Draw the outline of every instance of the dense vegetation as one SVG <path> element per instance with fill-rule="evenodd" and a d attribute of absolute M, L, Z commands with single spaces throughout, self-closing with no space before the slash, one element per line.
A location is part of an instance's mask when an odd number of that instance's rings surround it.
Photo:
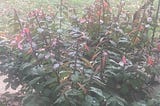
<path fill-rule="evenodd" d="M 22 90 L 25 95 L 22 101 L 23 106 L 160 106 L 160 96 L 152 97 L 151 93 L 152 86 L 155 82 L 155 77 L 159 76 L 159 71 L 160 67 L 159 60 L 160 47 L 159 38 L 157 37 L 156 28 L 158 25 L 158 9 L 154 8 L 154 0 L 146 0 L 143 5 L 139 7 L 136 11 L 131 13 L 125 9 L 125 2 L 121 1 L 113 10 L 110 3 L 106 0 L 97 0 L 85 8 L 82 13 L 78 8 L 74 8 L 68 1 L 60 0 L 58 4 L 54 4 L 54 8 L 48 7 L 47 11 L 39 8 L 32 10 L 23 17 L 19 16 L 19 11 L 15 9 L 13 18 L 9 21 L 10 25 L 10 36 L 6 39 L 1 40 L 1 44 L 0 51 L 2 55 L 3 62 L 1 63 L 2 73 L 8 75 L 8 78 L 4 81 L 8 83 L 6 88 L 10 87 L 16 89 L 19 85 L 23 86 Z"/>

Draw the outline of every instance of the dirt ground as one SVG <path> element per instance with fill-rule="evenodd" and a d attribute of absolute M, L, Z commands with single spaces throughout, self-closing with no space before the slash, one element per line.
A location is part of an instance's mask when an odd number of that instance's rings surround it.
<path fill-rule="evenodd" d="M 19 92 L 19 91 L 21 87 L 17 87 L 19 88 L 16 90 L 14 90 L 10 88 L 6 90 L 5 89 L 6 83 L 3 82 L 3 80 L 7 77 L 3 75 L 4 76 L 0 76 L 0 106 L 21 106 L 21 101 L 22 97 L 20 93 Z"/>
<path fill-rule="evenodd" d="M 5 76 L 0 76 L 0 94 L 2 94 L 6 92 L 13 93 L 15 93 L 19 91 L 21 89 L 19 88 L 16 90 L 14 90 L 10 88 L 6 90 L 5 91 L 5 86 L 8 84 L 3 82 L 3 80 L 7 77 Z"/>

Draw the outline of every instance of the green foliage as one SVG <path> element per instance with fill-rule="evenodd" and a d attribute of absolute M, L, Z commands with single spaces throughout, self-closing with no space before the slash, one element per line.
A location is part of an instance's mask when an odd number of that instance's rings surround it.
<path fill-rule="evenodd" d="M 49 103 L 50 101 L 48 97 L 38 96 L 35 94 L 30 94 L 32 95 L 27 95 L 25 96 L 27 97 L 23 98 L 22 103 L 23 106 L 49 106 Z"/>
<path fill-rule="evenodd" d="M 6 48 L 5 53 L 6 57 L 1 65 L 5 69 L 3 73 L 8 75 L 8 78 L 4 81 L 8 83 L 6 89 L 11 86 L 14 90 L 20 85 L 24 86 L 26 95 L 22 102 L 24 106 L 127 106 L 131 104 L 140 106 L 147 103 L 151 105 L 160 103 L 159 101 L 154 99 L 148 100 L 150 96 L 148 90 L 150 85 L 154 82 L 154 78 L 159 75 L 158 68 L 159 70 L 159 43 L 152 44 L 149 33 L 154 27 L 152 19 L 154 11 L 152 7 L 153 1 L 148 1 L 131 16 L 124 9 L 125 4 L 122 0 L 119 5 L 117 14 L 113 13 L 109 2 L 105 0 L 96 0 L 92 5 L 85 9 L 85 12 L 83 16 L 79 17 L 78 16 L 83 14 L 77 14 L 73 8 L 70 8 L 69 4 L 60 0 L 60 3 L 55 8 L 55 13 L 45 13 L 42 8 L 34 10 L 27 14 L 26 19 L 22 20 L 15 9 L 14 12 L 14 18 L 10 21 L 13 29 L 11 30 L 13 34 L 12 38 L 4 43 L 2 48 Z M 11 46 L 6 46 L 7 42 Z"/>

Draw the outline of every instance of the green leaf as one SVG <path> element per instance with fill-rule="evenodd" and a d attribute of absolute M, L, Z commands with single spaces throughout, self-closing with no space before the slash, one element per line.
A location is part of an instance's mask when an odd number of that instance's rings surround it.
<path fill-rule="evenodd" d="M 32 68 L 32 70 L 28 73 L 31 75 L 43 75 L 47 73 L 44 71 L 44 67 L 36 67 Z"/>
<path fill-rule="evenodd" d="M 57 78 L 51 78 L 47 79 L 47 80 L 44 85 L 45 86 L 46 86 L 53 83 L 57 81 Z"/>
<path fill-rule="evenodd" d="M 106 97 L 104 96 L 102 90 L 98 88 L 92 87 L 91 86 L 89 91 L 91 91 L 104 98 Z"/>
<path fill-rule="evenodd" d="M 120 87 L 122 87 L 121 90 L 122 93 L 126 95 L 128 92 L 129 94 L 129 90 L 127 85 L 125 84 L 124 84 Z"/>
<path fill-rule="evenodd" d="M 118 57 L 120 57 L 120 54 L 116 53 L 117 52 L 109 51 L 110 50 L 106 51 L 111 55 Z"/>
<path fill-rule="evenodd" d="M 9 82 L 5 87 L 5 90 L 7 90 L 11 85 Z"/>
<path fill-rule="evenodd" d="M 129 43 L 128 38 L 124 37 L 123 37 L 121 38 L 120 38 L 118 42 L 121 43 Z"/>
<path fill-rule="evenodd" d="M 50 96 L 51 93 L 52 95 L 52 90 L 46 88 L 46 89 L 43 90 L 43 94 L 48 97 Z"/>
<path fill-rule="evenodd" d="M 8 78 L 6 78 L 2 81 L 4 82 L 5 82 L 5 83 L 10 81 L 10 79 Z"/>
<path fill-rule="evenodd" d="M 104 87 L 106 84 L 100 80 L 101 79 L 96 77 L 96 76 L 93 76 L 93 81 L 98 85 Z M 107 81 L 106 80 L 106 82 L 107 82 Z"/>
<path fill-rule="evenodd" d="M 116 48 L 117 44 L 117 43 L 112 40 L 108 41 L 112 44 L 111 45 L 115 46 Z"/>
<path fill-rule="evenodd" d="M 115 95 L 115 96 L 110 97 L 107 101 L 107 105 L 112 106 L 125 106 L 127 103 L 124 99 L 120 97 Z"/>
<path fill-rule="evenodd" d="M 149 106 L 144 102 L 146 101 L 138 101 L 140 102 L 136 102 L 132 103 L 132 106 Z M 152 104 L 152 106 L 153 106 L 153 105 Z"/>
<path fill-rule="evenodd" d="M 32 85 L 34 87 L 35 91 L 40 92 L 44 91 L 44 89 L 45 89 L 43 84 L 41 82 L 40 84 L 36 84 Z"/>
<path fill-rule="evenodd" d="M 119 63 L 112 59 L 108 59 L 109 62 L 112 66 L 114 69 L 114 66 L 112 65 L 118 66 L 119 66 Z"/>
<path fill-rule="evenodd" d="M 80 95 L 82 93 L 78 90 L 74 89 L 70 89 L 64 93 L 67 95 L 76 96 L 76 95 Z"/>
<path fill-rule="evenodd" d="M 100 106 L 100 105 L 96 98 L 93 97 L 89 95 L 88 94 L 85 98 L 85 100 L 82 104 L 82 106 Z"/>
<path fill-rule="evenodd" d="M 17 81 L 13 81 L 15 82 L 11 84 L 11 88 L 14 90 L 16 90 L 19 85 L 19 82 Z"/>
<path fill-rule="evenodd" d="M 37 30 L 40 34 L 41 33 L 45 30 L 42 28 L 37 28 Z"/>
<path fill-rule="evenodd" d="M 21 66 L 21 70 L 26 70 L 32 66 L 32 64 L 30 63 L 25 63 Z"/>
<path fill-rule="evenodd" d="M 60 71 L 60 77 L 63 78 L 69 75 L 71 73 L 68 71 Z"/>
<path fill-rule="evenodd" d="M 78 82 L 80 79 L 79 73 L 78 72 L 74 72 L 76 73 L 71 76 L 71 80 L 74 82 Z"/>
<path fill-rule="evenodd" d="M 105 70 L 105 73 L 115 76 L 118 75 L 114 72 L 113 71 L 113 70 Z"/>
<path fill-rule="evenodd" d="M 57 104 L 64 102 L 65 100 L 65 99 L 64 95 L 62 95 L 58 98 L 57 99 L 54 103 L 55 104 L 56 104 L 59 103 Z"/>
<path fill-rule="evenodd" d="M 28 84 L 33 85 L 38 82 L 41 78 L 42 77 L 37 77 L 32 80 L 28 82 L 30 83 Z"/>
<path fill-rule="evenodd" d="M 50 101 L 48 97 L 40 96 L 35 94 L 31 94 L 26 96 L 22 99 L 22 105 L 25 106 L 48 106 L 49 105 L 49 101 Z"/>

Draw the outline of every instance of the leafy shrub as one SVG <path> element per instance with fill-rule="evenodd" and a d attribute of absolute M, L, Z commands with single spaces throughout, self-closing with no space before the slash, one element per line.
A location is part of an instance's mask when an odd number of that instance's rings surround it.
<path fill-rule="evenodd" d="M 125 3 L 123 1 L 119 3 L 117 15 L 113 13 L 109 3 L 105 0 L 97 0 L 90 6 L 85 9 L 85 12 L 82 17 L 77 17 L 78 15 L 73 8 L 71 8 L 61 0 L 54 14 L 47 14 L 42 10 L 38 9 L 29 13 L 26 20 L 21 20 L 16 10 L 14 10 L 13 29 L 14 34 L 11 39 L 11 41 L 7 41 L 11 47 L 5 46 L 7 59 L 2 64 L 6 70 L 2 73 L 8 74 L 8 78 L 4 81 L 9 83 L 6 88 L 10 87 L 16 89 L 19 85 L 23 86 L 26 96 L 22 101 L 24 106 L 77 106 L 126 106 L 132 104 L 141 104 L 134 101 L 144 101 L 150 96 L 148 90 L 155 77 L 159 75 L 158 68 L 159 70 L 159 60 L 158 56 L 160 48 L 158 43 L 152 44 L 150 37 L 151 32 L 154 27 L 153 16 L 153 1 L 149 0 L 131 16 L 128 12 L 124 10 Z"/>

